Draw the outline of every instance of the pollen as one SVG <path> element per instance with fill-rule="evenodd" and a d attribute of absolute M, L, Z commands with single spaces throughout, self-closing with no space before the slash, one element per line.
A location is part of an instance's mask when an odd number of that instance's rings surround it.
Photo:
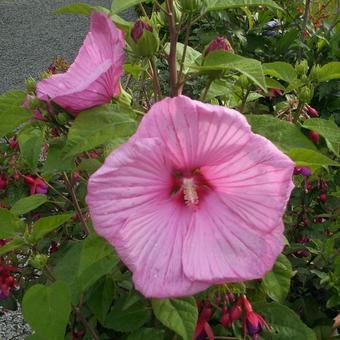
<path fill-rule="evenodd" d="M 197 190 L 197 186 L 195 183 L 193 178 L 183 178 L 183 183 L 182 188 L 183 186 L 184 200 L 186 204 L 186 205 L 192 208 L 196 208 L 198 206 L 199 200 Z"/>

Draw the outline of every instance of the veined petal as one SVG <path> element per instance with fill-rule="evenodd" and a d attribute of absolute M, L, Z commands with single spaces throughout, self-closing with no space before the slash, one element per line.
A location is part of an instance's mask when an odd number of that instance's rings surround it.
<path fill-rule="evenodd" d="M 193 216 L 189 229 L 184 242 L 183 253 L 182 257 L 184 272 L 191 280 L 195 280 L 214 283 L 233 282 L 255 279 L 263 277 L 266 272 L 270 271 L 277 257 L 282 250 L 284 242 L 283 237 L 283 228 L 282 221 L 277 221 L 276 228 L 269 232 L 260 232 L 259 230 L 251 229 L 237 215 L 230 211 L 221 199 L 218 194 L 211 192 L 204 202 L 204 206 L 196 211 Z"/>
<path fill-rule="evenodd" d="M 250 129 L 249 125 L 244 117 L 236 111 L 219 106 L 206 104 L 196 101 L 184 96 L 177 96 L 179 97 L 165 99 L 153 105 L 147 115 L 145 115 L 137 131 L 133 138 L 137 139 L 145 137 L 158 137 L 166 144 L 169 150 L 169 155 L 177 167 L 190 169 L 200 167 L 206 165 L 212 165 L 219 164 L 236 154 L 247 142 L 250 137 Z"/>
<path fill-rule="evenodd" d="M 183 273 L 182 258 L 182 251 L 184 238 L 190 225 L 191 211 L 184 208 L 169 201 L 154 204 L 153 209 L 144 212 L 137 217 L 129 218 L 124 226 L 118 230 L 118 234 L 113 243 L 118 254 L 123 261 L 133 273 L 133 281 L 136 289 L 140 291 L 144 296 L 157 298 L 176 297 L 191 295 L 207 288 L 210 284 L 192 281 Z"/>
<path fill-rule="evenodd" d="M 106 238 L 111 242 L 116 236 L 117 232 L 123 225 L 126 221 L 128 217 L 143 215 L 148 208 L 154 209 L 154 206 L 160 202 L 167 201 L 171 192 L 171 165 L 165 157 L 164 147 L 158 139 L 142 139 L 137 142 L 126 144 L 118 149 L 109 156 L 102 167 L 90 177 L 88 185 L 88 193 L 86 198 L 90 211 L 94 227 L 98 234 Z"/>
<path fill-rule="evenodd" d="M 54 75 L 45 80 L 38 82 L 37 87 L 37 96 L 43 100 L 51 100 L 55 102 L 66 110 L 72 113 L 77 113 L 82 110 L 98 105 L 109 102 L 112 97 L 119 94 L 119 79 L 123 71 L 124 57 L 124 41 L 123 34 L 104 13 L 93 12 L 91 19 L 91 30 L 87 35 L 76 59 L 66 73 Z"/>
<path fill-rule="evenodd" d="M 279 220 L 281 220 L 291 192 L 294 186 L 292 180 L 292 176 L 294 168 L 294 163 L 285 155 L 275 147 L 272 143 L 262 136 L 253 134 L 248 142 L 239 152 L 222 164 L 210 167 L 208 166 L 200 169 L 214 189 L 215 192 L 220 194 L 221 199 L 232 214 L 236 215 L 243 220 L 248 229 L 270 232 L 277 226 Z"/>

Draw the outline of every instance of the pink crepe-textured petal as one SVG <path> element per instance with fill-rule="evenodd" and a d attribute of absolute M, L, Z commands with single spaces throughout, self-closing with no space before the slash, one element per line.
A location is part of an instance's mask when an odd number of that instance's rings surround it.
<path fill-rule="evenodd" d="M 169 156 L 177 167 L 190 169 L 208 165 L 218 164 L 237 152 L 241 148 L 245 145 L 250 137 L 250 128 L 245 118 L 237 111 L 214 105 L 206 104 L 196 101 L 184 96 L 177 96 L 179 97 L 165 99 L 153 105 L 149 112 L 145 115 L 133 139 L 148 137 L 158 137 L 166 144 L 169 150 Z"/>
<path fill-rule="evenodd" d="M 121 147 L 107 158 L 103 166 L 91 176 L 88 186 L 88 193 L 86 198 L 96 232 L 107 239 L 114 246 L 122 260 L 134 273 L 133 278 L 136 288 L 146 296 L 151 297 L 183 296 L 192 294 L 207 288 L 208 284 L 193 282 L 185 277 L 182 268 L 181 256 L 184 237 L 189 226 L 191 211 L 180 205 L 174 204 L 170 197 L 171 185 L 171 165 L 166 158 L 166 150 L 158 139 L 142 139 L 136 142 L 132 142 Z"/>
<path fill-rule="evenodd" d="M 183 272 L 182 257 L 182 251 L 184 239 L 189 227 L 192 212 L 178 205 L 174 205 L 169 202 L 155 204 L 152 209 L 141 214 L 137 217 L 129 218 L 124 227 L 120 229 L 114 243 L 117 253 L 133 273 L 133 281 L 136 289 L 140 291 L 144 296 L 156 298 L 175 297 L 185 296 L 194 294 L 208 288 L 209 284 L 190 280 Z"/>
<path fill-rule="evenodd" d="M 221 199 L 218 194 L 211 192 L 204 201 L 202 208 L 196 211 L 185 239 L 182 257 L 184 272 L 190 280 L 196 280 L 213 283 L 236 282 L 260 278 L 264 276 L 266 272 L 270 271 L 277 257 L 283 249 L 283 226 L 282 221 L 277 221 L 277 227 L 271 232 L 260 232 L 245 225 L 244 221 L 232 213 Z"/>
<path fill-rule="evenodd" d="M 171 190 L 171 166 L 165 156 L 164 148 L 158 139 L 142 139 L 134 143 L 125 144 L 112 153 L 106 160 L 103 166 L 96 171 L 90 178 L 88 184 L 88 191 L 86 200 L 89 207 L 94 227 L 98 234 L 113 242 L 117 234 L 117 230 L 122 227 L 128 217 L 143 215 L 146 209 L 152 208 L 159 202 L 168 200 Z"/>
<path fill-rule="evenodd" d="M 47 79 L 37 83 L 37 96 L 44 101 L 52 100 L 69 112 L 75 114 L 81 111 L 110 101 L 112 97 L 118 95 L 120 91 L 119 86 L 119 79 L 123 72 L 124 56 L 124 46 L 125 46 L 123 34 L 104 13 L 93 12 L 91 19 L 91 28 L 82 46 L 76 59 L 66 73 L 53 75 Z"/>

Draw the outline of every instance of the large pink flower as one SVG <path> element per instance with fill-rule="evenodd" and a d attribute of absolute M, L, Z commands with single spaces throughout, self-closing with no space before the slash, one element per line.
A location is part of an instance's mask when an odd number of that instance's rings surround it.
<path fill-rule="evenodd" d="M 69 112 L 75 114 L 81 111 L 110 101 L 113 96 L 117 96 L 120 92 L 119 85 L 119 79 L 122 74 L 125 56 L 124 55 L 124 48 L 125 44 L 123 34 L 104 13 L 93 12 L 91 19 L 91 28 L 82 46 L 76 59 L 66 73 L 56 74 L 43 81 L 39 81 L 37 85 L 37 95 L 40 99 L 45 101 L 52 100 Z"/>
<path fill-rule="evenodd" d="M 271 269 L 276 258 L 282 250 L 284 242 L 282 217 L 293 186 L 292 177 L 294 166 L 293 162 L 264 137 L 252 133 L 246 119 L 237 111 L 195 101 L 183 96 L 167 98 L 155 104 L 143 119 L 138 130 L 128 143 L 113 152 L 98 171 L 92 175 L 89 181 L 87 200 L 95 229 L 113 245 L 121 258 L 133 273 L 134 286 L 147 297 L 172 297 L 189 295 L 200 291 L 215 283 L 234 282 L 260 278 Z"/>

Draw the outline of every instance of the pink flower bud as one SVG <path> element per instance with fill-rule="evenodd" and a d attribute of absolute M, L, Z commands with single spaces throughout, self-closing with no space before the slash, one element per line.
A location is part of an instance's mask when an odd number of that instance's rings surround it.
<path fill-rule="evenodd" d="M 134 25 L 134 26 L 131 31 L 131 36 L 135 43 L 136 43 L 139 41 L 143 34 L 144 30 L 146 30 L 150 32 L 153 32 L 153 30 L 152 26 L 141 20 L 137 20 Z"/>
<path fill-rule="evenodd" d="M 309 114 L 312 117 L 317 117 L 319 116 L 319 112 L 314 108 L 307 104 L 306 104 L 304 108 Z"/>
<path fill-rule="evenodd" d="M 214 51 L 221 50 L 233 52 L 232 46 L 231 45 L 228 40 L 222 37 L 217 37 L 212 41 L 210 43 L 204 53 L 205 56 Z"/>
<path fill-rule="evenodd" d="M 315 144 L 319 144 L 320 142 L 320 136 L 318 132 L 314 131 L 310 131 L 308 135 L 311 141 Z"/>
<path fill-rule="evenodd" d="M 7 180 L 4 174 L 3 174 L 1 175 L 0 176 L 0 190 L 5 190 L 7 186 Z"/>

